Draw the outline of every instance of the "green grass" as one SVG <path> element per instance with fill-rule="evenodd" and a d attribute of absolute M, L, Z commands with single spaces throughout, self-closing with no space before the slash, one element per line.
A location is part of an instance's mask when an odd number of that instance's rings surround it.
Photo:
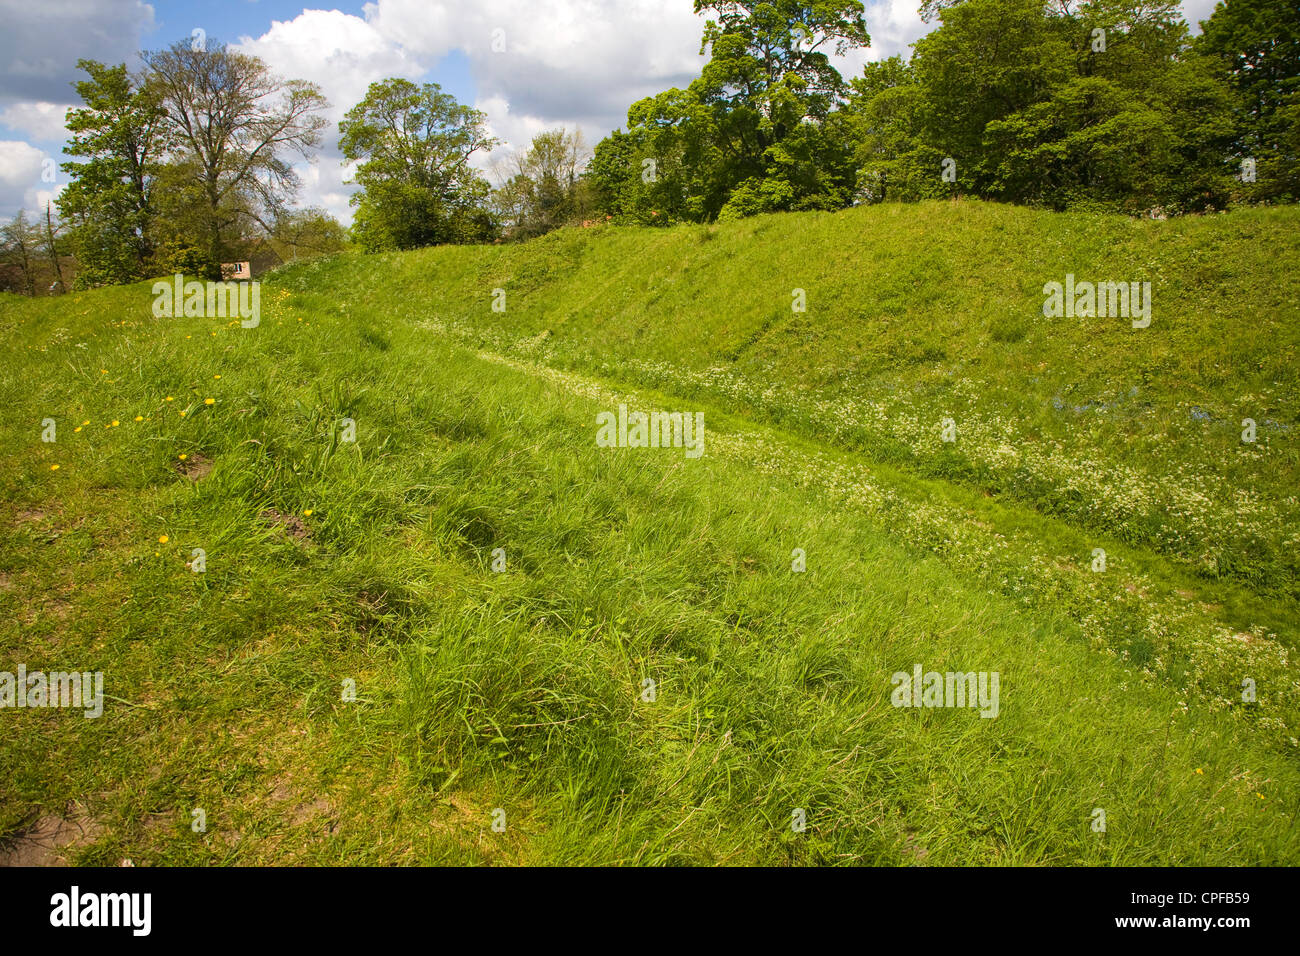
<path fill-rule="evenodd" d="M 149 284 L 34 301 L 1 298 L 0 431 L 10 452 L 0 464 L 0 668 L 103 670 L 108 701 L 98 721 L 64 710 L 0 710 L 0 833 L 18 841 L 45 815 L 93 821 L 92 835 L 66 849 L 74 863 L 198 863 L 1267 864 L 1299 861 L 1296 635 L 1297 213 L 1278 209 L 1151 224 L 968 203 L 765 217 L 711 228 L 570 230 L 521 246 L 455 248 L 304 263 L 269 277 L 257 330 L 213 319 L 153 319 Z M 1155 318 L 1145 331 L 1118 320 L 1044 320 L 1040 286 L 1065 274 L 1154 282 Z M 705 454 L 595 446 L 595 414 L 618 405 L 705 413 Z M 999 672 L 1001 713 L 891 707 L 892 673 L 924 669 Z M 1260 441 L 1243 447 L 1233 418 L 1258 420 Z M 938 440 L 943 416 L 957 420 L 956 445 Z M 193 548 L 206 550 L 206 573 L 186 569 Z M 808 312 L 791 313 L 791 289 L 807 291 Z M 1088 569 L 1094 547 L 1108 551 L 1104 574 Z M 58 442 L 40 442 L 45 417 L 58 422 Z M 340 441 L 341 419 L 356 420 L 357 442 Z M 190 831 L 193 809 L 206 810 L 207 833 Z M 205 460 L 213 470 L 197 481 L 181 471 Z M 1241 702 L 1244 677 L 1257 682 L 1258 701 Z M 491 311 L 492 289 L 506 289 L 506 312 Z M 791 572 L 794 548 L 807 552 L 807 571 Z"/>

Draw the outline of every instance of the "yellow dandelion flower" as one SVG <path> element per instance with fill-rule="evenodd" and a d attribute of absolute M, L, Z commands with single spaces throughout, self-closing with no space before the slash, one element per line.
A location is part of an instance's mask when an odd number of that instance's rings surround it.
<path fill-rule="evenodd" d="M 165 401 L 169 402 L 173 401 L 173 396 L 168 395 L 165 399 Z"/>
<path fill-rule="evenodd" d="M 82 426 L 77 426 L 79 427 L 74 428 L 74 433 L 78 433 L 82 430 Z"/>
<path fill-rule="evenodd" d="M 90 424 L 90 420 L 85 420 L 87 421 L 83 421 L 82 425 L 84 426 Z"/>
<path fill-rule="evenodd" d="M 185 417 L 186 413 L 186 411 L 184 410 L 180 410 L 179 413 L 180 417 Z"/>
<path fill-rule="evenodd" d="M 111 427 L 116 427 L 120 424 L 119 420 L 113 420 L 111 423 Z"/>
<path fill-rule="evenodd" d="M 183 454 L 179 454 L 178 458 L 183 461 L 187 459 L 187 454 L 181 453 Z"/>
<path fill-rule="evenodd" d="M 166 544 L 169 540 L 168 536 L 164 534 L 160 536 L 158 540 L 160 544 Z"/>
<path fill-rule="evenodd" d="M 220 379 L 222 375 L 218 374 L 214 374 L 213 378 L 216 379 Z"/>
<path fill-rule="evenodd" d="M 212 405 L 216 402 L 214 398 L 206 398 L 204 403 L 207 405 Z"/>
<path fill-rule="evenodd" d="M 311 516 L 313 512 L 312 513 L 312 509 L 305 509 L 303 513 L 305 517 L 306 516 Z"/>
<path fill-rule="evenodd" d="M 138 415 L 134 417 L 134 421 L 138 422 L 143 421 L 143 416 Z"/>
<path fill-rule="evenodd" d="M 60 466 L 59 464 L 52 464 L 51 466 L 51 470 L 59 470 Z"/>

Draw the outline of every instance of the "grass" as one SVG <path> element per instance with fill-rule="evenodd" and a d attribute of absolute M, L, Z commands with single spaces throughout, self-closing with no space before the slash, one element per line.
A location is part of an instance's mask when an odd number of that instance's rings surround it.
<path fill-rule="evenodd" d="M 11 453 L 0 465 L 0 668 L 103 670 L 108 698 L 100 720 L 58 709 L 0 710 L 0 833 L 17 847 L 44 816 L 86 820 L 89 836 L 62 851 L 75 863 L 1024 864 L 1278 864 L 1299 860 L 1295 560 L 1297 234 L 1294 210 L 1254 210 L 1160 223 L 939 203 L 767 217 L 711 228 L 569 230 L 520 246 L 453 248 L 302 263 L 268 278 L 259 328 L 206 318 L 153 319 L 149 284 L 44 300 L 1 299 L 0 430 Z M 1042 319 L 1040 287 L 1066 274 L 1153 281 L 1153 325 Z M 705 455 L 595 446 L 595 415 L 618 405 L 706 413 Z M 1000 713 L 891 707 L 891 674 L 924 669 L 998 672 Z M 1246 409 L 1261 425 L 1254 446 L 1232 440 Z M 955 446 L 938 438 L 943 416 L 957 420 Z M 808 312 L 790 312 L 791 289 L 805 289 Z M 39 440 L 45 417 L 57 421 L 57 442 Z M 1107 551 L 1106 572 L 1089 570 L 1095 547 Z M 491 311 L 494 288 L 506 289 L 506 312 Z M 1244 677 L 1256 681 L 1258 700 L 1242 702 Z"/>

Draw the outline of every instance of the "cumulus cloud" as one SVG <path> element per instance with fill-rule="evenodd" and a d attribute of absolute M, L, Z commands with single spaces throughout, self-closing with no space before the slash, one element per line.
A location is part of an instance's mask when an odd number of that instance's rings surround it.
<path fill-rule="evenodd" d="M 307 80 L 316 83 L 330 103 L 321 149 L 310 163 L 302 162 L 295 167 L 302 184 L 298 197 L 299 205 L 323 207 L 346 224 L 353 216 L 348 200 L 356 187 L 344 184 L 351 172 L 344 170 L 338 146 L 337 124 L 351 107 L 362 99 L 371 83 L 398 75 L 418 82 L 432 63 L 376 29 L 367 19 L 334 10 L 305 10 L 290 21 L 273 21 L 270 30 L 258 37 L 243 37 L 231 47 L 260 58 L 282 77 Z"/>
<path fill-rule="evenodd" d="M 433 63 L 383 33 L 367 20 L 335 10 L 305 10 L 291 21 L 274 21 L 266 33 L 256 38 L 244 37 L 232 47 L 262 59 L 283 77 L 308 80 L 318 84 L 331 104 L 328 117 L 335 126 L 345 112 L 362 99 L 369 85 L 378 80 L 394 76 L 418 80 Z"/>
<path fill-rule="evenodd" d="M 61 142 L 65 141 L 69 135 L 65 125 L 66 112 L 72 107 L 68 104 L 41 102 L 25 102 L 15 104 L 0 110 L 0 124 L 16 132 L 25 134 L 34 140 Z"/>
<path fill-rule="evenodd" d="M 365 7 L 366 16 L 378 31 L 409 49 L 436 58 L 458 49 L 468 56 L 483 109 L 507 103 L 514 122 L 503 116 L 488 114 L 504 128 L 539 120 L 543 127 L 567 122 L 604 133 L 624 123 L 628 106 L 637 99 L 686 83 L 699 73 L 704 61 L 698 54 L 704 18 L 695 16 L 689 3 L 666 0 L 486 0 L 470 5 L 448 0 L 376 0 Z"/>
<path fill-rule="evenodd" d="M 52 200 L 59 190 L 57 184 L 46 179 L 54 172 L 54 167 L 46 162 L 50 159 L 45 152 L 23 141 L 1 140 L 0 145 L 0 219 L 9 220 L 21 209 L 35 210 L 43 208 L 46 201 Z"/>

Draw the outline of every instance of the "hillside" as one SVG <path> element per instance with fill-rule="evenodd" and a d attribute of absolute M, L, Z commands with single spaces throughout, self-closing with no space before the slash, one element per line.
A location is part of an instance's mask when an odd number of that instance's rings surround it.
<path fill-rule="evenodd" d="M 0 470 L 0 670 L 102 670 L 106 696 L 102 719 L 50 709 L 5 711 L 0 727 L 0 836 L 27 853 L 39 828 L 80 824 L 62 853 L 78 863 L 362 862 L 1296 864 L 1300 685 L 1292 657 L 1299 636 L 1300 212 L 1268 208 L 1156 222 L 948 202 L 768 216 L 713 227 L 567 229 L 528 243 L 316 260 L 272 272 L 261 289 L 261 321 L 153 317 L 150 283 L 33 301 L 1 295 L 0 429 L 10 452 Z M 703 413 L 705 453 L 597 446 L 597 415 L 620 408 Z M 891 707 L 891 675 L 922 669 L 1000 674 L 998 710 Z M 1150 282 L 1150 325 L 1119 317 L 1044 317 L 1046 282 Z"/>

